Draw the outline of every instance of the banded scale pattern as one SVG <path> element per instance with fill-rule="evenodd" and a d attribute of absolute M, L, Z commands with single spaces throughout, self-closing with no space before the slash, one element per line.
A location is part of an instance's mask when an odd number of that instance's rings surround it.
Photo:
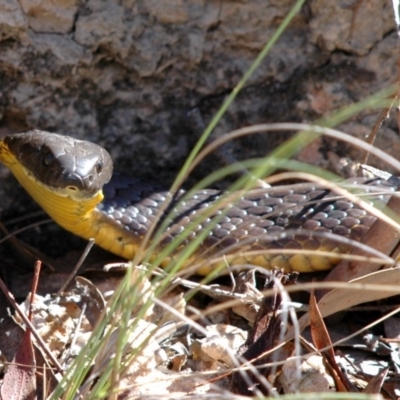
<path fill-rule="evenodd" d="M 319 250 L 337 253 L 347 253 L 350 249 L 349 244 L 339 240 L 345 237 L 359 242 L 376 219 L 355 204 L 316 184 L 306 183 L 252 190 L 237 201 L 221 207 L 218 202 L 225 193 L 208 189 L 196 192 L 188 199 L 181 201 L 186 193 L 181 189 L 168 209 L 161 217 L 162 222 L 172 210 L 176 216 L 168 221 L 168 228 L 161 247 L 183 233 L 190 222 L 197 221 L 190 229 L 190 235 L 182 242 L 183 246 L 205 229 L 212 227 L 197 253 L 199 257 L 208 258 L 242 251 L 259 251 L 265 253 L 249 257 L 237 255 L 232 262 L 237 263 L 252 263 L 263 266 L 283 268 L 288 271 L 293 270 L 308 272 L 314 270 L 323 270 L 332 268 L 339 260 L 334 257 L 330 257 L 284 254 L 285 249 Z M 155 221 L 162 203 L 166 200 L 169 192 L 158 185 L 154 185 L 114 173 L 113 179 L 104 188 L 105 199 L 97 206 L 101 211 L 139 239 L 144 236 Z M 387 181 L 378 180 L 354 179 L 345 183 L 359 187 L 358 191 L 364 195 L 369 193 L 381 209 L 395 189 Z M 267 250 L 283 250 L 281 254 L 269 254 Z M 330 234 L 328 238 L 324 233 L 337 235 L 337 241 Z"/>

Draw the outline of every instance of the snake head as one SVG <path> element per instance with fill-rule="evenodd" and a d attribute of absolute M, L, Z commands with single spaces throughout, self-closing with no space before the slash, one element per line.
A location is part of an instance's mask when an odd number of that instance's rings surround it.
<path fill-rule="evenodd" d="M 4 138 L 4 143 L 13 155 L 35 179 L 50 189 L 63 195 L 79 198 L 89 198 L 99 192 L 110 179 L 112 175 L 113 166 L 111 158 L 107 151 L 93 143 L 69 137 L 37 130 L 32 130 L 24 133 L 11 135 Z"/>

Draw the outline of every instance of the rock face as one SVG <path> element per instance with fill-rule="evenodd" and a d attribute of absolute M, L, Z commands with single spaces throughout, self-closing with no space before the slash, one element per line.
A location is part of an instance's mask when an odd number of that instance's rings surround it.
<path fill-rule="evenodd" d="M 0 135 L 35 128 L 86 138 L 104 145 L 109 149 L 119 168 L 140 176 L 171 180 L 201 133 L 203 123 L 207 124 L 295 3 L 291 0 L 162 0 L 0 0 Z M 364 99 L 370 94 L 395 82 L 398 43 L 390 0 L 348 1 L 310 0 L 302 9 L 259 67 L 215 131 L 215 135 L 255 123 L 272 122 L 314 121 L 340 107 Z M 286 136 L 281 134 L 271 133 L 237 141 L 230 150 L 238 158 L 265 154 Z M 364 137 L 374 122 L 376 113 L 364 112 L 342 126 L 345 131 Z M 382 132 L 380 141 L 394 152 L 399 150 L 395 120 L 391 119 Z M 322 139 L 302 156 L 327 167 L 326 142 Z M 330 150 L 342 156 L 354 156 L 358 152 L 342 145 L 330 143 Z M 218 166 L 217 159 L 213 159 L 197 175 L 209 172 Z"/>

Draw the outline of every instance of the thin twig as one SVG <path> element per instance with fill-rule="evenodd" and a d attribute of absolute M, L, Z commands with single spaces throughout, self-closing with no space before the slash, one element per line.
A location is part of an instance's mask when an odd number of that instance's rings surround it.
<path fill-rule="evenodd" d="M 95 242 L 95 241 L 92 237 L 88 242 L 86 247 L 76 265 L 71 273 L 65 282 L 58 291 L 56 295 L 56 296 L 60 296 L 75 276 L 89 253 Z"/>

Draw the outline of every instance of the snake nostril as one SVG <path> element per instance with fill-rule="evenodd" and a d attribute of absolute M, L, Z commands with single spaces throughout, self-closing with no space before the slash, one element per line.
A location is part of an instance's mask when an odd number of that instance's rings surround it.
<path fill-rule="evenodd" d="M 100 161 L 98 161 L 95 166 L 95 169 L 96 173 L 100 174 L 102 172 L 103 168 L 103 163 Z"/>
<path fill-rule="evenodd" d="M 69 190 L 76 191 L 79 189 L 77 187 L 73 186 L 68 186 L 67 189 Z"/>
<path fill-rule="evenodd" d="M 89 183 L 93 183 L 94 180 L 94 176 L 93 175 L 89 175 L 88 178 Z"/>

